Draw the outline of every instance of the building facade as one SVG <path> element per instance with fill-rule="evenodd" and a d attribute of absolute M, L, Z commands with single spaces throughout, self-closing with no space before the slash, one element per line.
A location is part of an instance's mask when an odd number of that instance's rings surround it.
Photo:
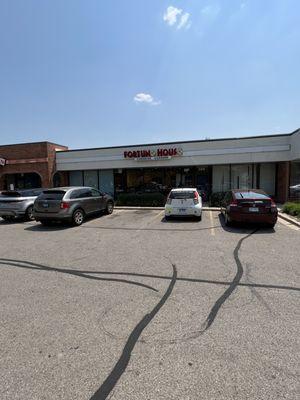
<path fill-rule="evenodd" d="M 59 151 L 68 149 L 68 147 L 48 142 L 40 142 L 36 143 L 29 143 L 9 145 L 0 146 L 0 190 L 48 187 L 58 184 L 63 184 L 64 175 L 60 173 L 56 174 L 56 155 Z"/>
<path fill-rule="evenodd" d="M 117 197 L 119 193 L 139 191 L 151 192 L 156 190 L 167 193 L 172 187 L 188 186 L 197 187 L 206 197 L 213 192 L 224 192 L 232 188 L 259 188 L 264 190 L 279 202 L 284 202 L 289 198 L 291 184 L 300 184 L 300 129 L 289 134 L 223 139 L 192 141 L 100 148 L 58 151 L 56 157 L 56 170 L 66 174 L 70 185 L 87 185 L 97 187 Z"/>

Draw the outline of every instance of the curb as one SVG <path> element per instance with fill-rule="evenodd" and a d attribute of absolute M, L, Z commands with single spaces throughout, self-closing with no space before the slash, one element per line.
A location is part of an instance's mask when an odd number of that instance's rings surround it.
<path fill-rule="evenodd" d="M 282 219 L 300 228 L 300 222 L 297 221 L 293 218 L 281 212 L 278 212 L 278 216 Z"/>
<path fill-rule="evenodd" d="M 148 207 L 130 206 L 115 206 L 114 208 L 117 210 L 158 210 L 156 211 L 164 210 L 164 207 Z M 204 207 L 203 206 L 202 211 L 220 211 L 220 208 L 216 207 Z"/>

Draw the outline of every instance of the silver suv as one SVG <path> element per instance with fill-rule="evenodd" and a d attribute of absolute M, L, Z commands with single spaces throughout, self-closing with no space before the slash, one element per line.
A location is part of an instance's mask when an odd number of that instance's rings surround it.
<path fill-rule="evenodd" d="M 2 191 L 0 195 L 0 216 L 6 221 L 11 221 L 17 218 L 24 218 L 27 220 L 34 220 L 33 213 L 33 206 L 34 202 L 37 197 L 41 193 L 43 189 L 29 189 L 9 191 Z"/>
<path fill-rule="evenodd" d="M 44 225 L 48 225 L 53 221 L 63 221 L 70 222 L 78 226 L 82 224 L 86 216 L 100 212 L 104 212 L 109 215 L 113 212 L 114 204 L 113 198 L 107 194 L 90 187 L 60 187 L 51 189 L 44 190 L 36 200 L 34 204 L 33 215 L 36 221 L 40 222 Z"/>

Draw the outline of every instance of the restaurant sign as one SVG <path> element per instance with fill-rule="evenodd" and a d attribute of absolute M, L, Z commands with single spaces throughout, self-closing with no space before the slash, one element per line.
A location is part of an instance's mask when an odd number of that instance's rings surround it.
<path fill-rule="evenodd" d="M 0 158 L 0 166 L 4 167 L 6 164 L 6 159 L 2 158 Z"/>
<path fill-rule="evenodd" d="M 156 149 L 151 149 L 140 150 L 124 151 L 124 159 L 145 160 L 152 160 L 169 159 L 173 157 L 183 156 L 183 152 L 182 148 L 160 148 Z"/>

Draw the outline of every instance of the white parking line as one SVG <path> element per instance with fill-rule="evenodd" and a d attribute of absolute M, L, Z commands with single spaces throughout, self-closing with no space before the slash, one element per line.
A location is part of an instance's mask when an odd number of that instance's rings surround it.
<path fill-rule="evenodd" d="M 212 236 L 215 236 L 214 222 L 213 219 L 213 213 L 211 210 L 209 213 L 210 218 L 211 226 L 210 232 Z"/>

